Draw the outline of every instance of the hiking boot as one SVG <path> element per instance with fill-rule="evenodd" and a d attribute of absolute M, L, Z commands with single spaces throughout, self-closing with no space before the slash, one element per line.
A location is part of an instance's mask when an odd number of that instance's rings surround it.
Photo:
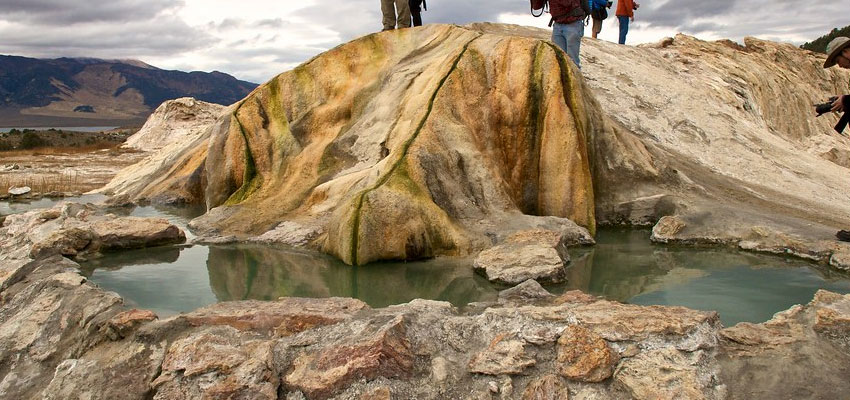
<path fill-rule="evenodd" d="M 841 241 L 850 242 L 850 231 L 844 230 L 839 230 L 841 231 L 837 232 L 836 237 Z"/>

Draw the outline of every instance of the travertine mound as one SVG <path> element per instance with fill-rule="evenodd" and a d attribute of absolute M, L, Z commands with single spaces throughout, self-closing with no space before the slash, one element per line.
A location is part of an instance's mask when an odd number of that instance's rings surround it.
<path fill-rule="evenodd" d="M 265 84 L 211 126 L 197 142 L 170 150 L 169 160 L 143 174 L 128 175 L 114 193 L 164 202 L 206 202 L 210 213 L 191 224 L 204 237 L 231 237 L 240 240 L 261 236 L 321 249 L 353 264 L 385 259 L 465 254 L 486 248 L 519 230 L 538 228 L 558 230 L 576 229 L 567 219 L 593 232 L 597 223 L 653 225 L 663 216 L 676 215 L 687 222 L 681 237 L 735 244 L 752 236 L 754 228 L 815 241 L 830 239 L 837 229 L 850 227 L 850 182 L 842 154 L 850 154 L 850 142 L 832 131 L 834 116 L 815 118 L 811 105 L 846 90 L 847 71 L 821 69 L 822 57 L 792 46 L 747 38 L 743 46 L 728 41 L 706 42 L 680 35 L 654 45 L 631 47 L 585 38 L 581 73 L 548 42 L 548 30 L 496 24 L 476 24 L 464 27 L 438 25 L 371 35 L 338 47 Z"/>
<path fill-rule="evenodd" d="M 313 245 L 353 265 L 384 259 L 409 259 L 445 254 L 467 254 L 484 248 L 514 231 L 524 229 L 576 230 L 575 223 L 594 232 L 596 216 L 587 137 L 600 129 L 603 120 L 587 111 L 596 108 L 575 69 L 552 43 L 527 38 L 493 35 L 455 26 L 437 25 L 426 28 L 370 35 L 330 51 L 264 84 L 209 129 L 207 141 L 186 149 L 171 171 L 146 178 L 144 187 L 117 191 L 138 197 L 192 202 L 205 201 L 211 211 L 192 225 L 207 235 L 260 235 L 287 221 L 321 228 Z"/>
<path fill-rule="evenodd" d="M 125 194 L 119 198 L 126 198 L 126 194 L 147 193 L 153 191 L 160 194 L 151 200 L 165 204 L 183 204 L 188 199 L 201 197 L 200 187 L 203 176 L 202 171 L 196 170 L 184 174 L 189 181 L 170 185 L 167 190 L 160 189 L 161 182 L 186 167 L 186 163 L 193 165 L 184 153 L 190 149 L 204 149 L 200 156 L 203 160 L 209 134 L 209 128 L 228 108 L 190 98 L 182 98 L 163 103 L 140 130 L 127 141 L 126 146 L 147 152 L 146 158 L 136 164 L 122 170 L 106 185 L 94 192 L 109 194 Z M 196 192 L 185 192 L 189 188 Z"/>
<path fill-rule="evenodd" d="M 203 134 L 207 127 L 220 117 L 226 107 L 220 105 L 201 101 L 188 97 L 171 100 L 162 103 L 147 120 L 143 127 L 126 141 L 123 147 L 144 151 L 153 151 L 161 149 L 174 142 L 182 141 Z"/>
<path fill-rule="evenodd" d="M 813 258 L 826 262 L 839 246 L 835 240 L 835 231 L 850 227 L 850 171 L 845 159 L 850 149 L 850 141 L 832 130 L 837 118 L 832 115 L 816 118 L 812 105 L 837 94 L 847 93 L 850 74 L 846 70 L 822 68 L 824 56 L 791 46 L 747 37 L 742 45 L 726 40 L 707 42 L 680 34 L 652 45 L 626 46 L 585 38 L 582 49 L 582 75 L 604 111 L 614 124 L 638 138 L 639 146 L 614 147 L 591 143 L 593 149 L 596 214 L 600 224 L 620 223 L 652 225 L 665 215 L 676 215 L 686 225 L 666 242 L 732 244 L 747 249 L 795 254 L 818 254 Z M 546 39 L 551 32 L 541 29 L 477 23 L 476 29 L 500 34 Z M 634 156 L 645 152 L 656 174 L 637 174 L 610 161 Z M 774 237 L 785 237 L 787 245 L 777 246 Z"/>

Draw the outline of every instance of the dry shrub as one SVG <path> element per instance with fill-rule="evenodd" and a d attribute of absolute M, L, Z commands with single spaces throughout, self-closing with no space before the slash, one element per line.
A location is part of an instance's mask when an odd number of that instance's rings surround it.
<path fill-rule="evenodd" d="M 0 157 L 12 157 L 36 155 L 54 155 L 71 154 L 90 153 L 96 151 L 107 149 L 115 150 L 117 151 L 120 144 L 108 143 L 102 143 L 93 145 L 74 147 L 45 147 L 30 149 L 21 149 L 4 151 L 0 151 Z"/>
<path fill-rule="evenodd" d="M 8 194 L 9 188 L 26 186 L 32 188 L 32 193 L 45 194 L 53 192 L 71 192 L 95 189 L 93 188 L 84 188 L 80 187 L 80 180 L 77 172 L 62 172 L 64 173 L 51 175 L 0 175 L 0 194 Z"/>

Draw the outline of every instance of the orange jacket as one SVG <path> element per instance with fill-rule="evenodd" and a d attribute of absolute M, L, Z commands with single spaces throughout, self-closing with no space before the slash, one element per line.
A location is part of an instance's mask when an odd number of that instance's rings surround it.
<path fill-rule="evenodd" d="M 633 17 L 634 15 L 634 0 L 617 0 L 616 16 L 620 16 Z"/>

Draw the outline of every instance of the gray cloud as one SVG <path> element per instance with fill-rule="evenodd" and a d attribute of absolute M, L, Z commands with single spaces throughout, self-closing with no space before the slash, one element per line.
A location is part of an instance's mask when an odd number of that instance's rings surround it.
<path fill-rule="evenodd" d="M 637 1 L 643 5 L 636 13 L 636 19 L 644 23 L 646 27 L 669 29 L 693 35 L 709 34 L 726 38 L 739 39 L 749 35 L 774 40 L 785 40 L 791 35 L 812 40 L 829 32 L 832 28 L 846 26 L 846 6 L 831 0 L 811 0 L 804 2 L 793 0 L 670 0 L 663 2 Z M 713 20 L 706 23 L 706 19 Z"/>
<path fill-rule="evenodd" d="M 0 35 L 0 53 L 42 57 L 80 56 L 166 60 L 167 67 L 189 70 L 219 70 L 247 80 L 264 82 L 276 74 L 341 43 L 381 29 L 380 1 L 376 0 L 352 0 L 305 7 L 290 15 L 237 16 L 193 27 L 178 17 L 185 0 L 115 0 L 94 4 L 89 0 L 0 0 Z M 648 29 L 658 32 L 682 32 L 690 35 L 727 38 L 739 40 L 745 36 L 800 43 L 828 33 L 832 28 L 846 26 L 846 4 L 832 0 L 666 0 L 637 0 L 643 5 L 637 12 L 632 32 Z M 429 0 L 429 11 L 423 13 L 424 22 L 461 24 L 484 21 L 498 21 L 500 14 L 529 14 L 528 0 Z M 197 55 L 196 64 L 183 57 L 180 63 L 167 61 L 183 54 Z M 254 7 L 271 0 L 251 0 Z M 610 20 L 606 26 L 616 28 Z"/>
<path fill-rule="evenodd" d="M 7 20 L 41 24 L 72 24 L 94 22 L 119 22 L 145 20 L 152 18 L 164 11 L 177 9 L 183 6 L 183 0 L 117 0 L 101 1 L 96 4 L 89 0 L 3 0 L 0 4 L 0 14 Z"/>
<path fill-rule="evenodd" d="M 528 0 L 474 0 L 458 1 L 454 2 L 450 1 L 436 1 L 432 0 L 429 3 L 429 11 L 423 12 L 423 19 L 431 21 L 437 21 L 445 23 L 464 24 L 475 22 L 490 21 L 496 22 L 499 14 L 508 12 L 515 13 L 530 13 L 530 6 Z"/>
<path fill-rule="evenodd" d="M 211 70 L 217 70 L 229 73 L 241 79 L 257 83 L 263 83 L 280 73 L 292 68 L 323 51 L 323 49 L 306 47 L 295 50 L 278 48 L 272 46 L 243 49 L 226 45 L 221 48 L 210 51 L 207 55 L 216 61 L 207 68 Z M 185 70 L 195 69 L 192 65 L 186 64 L 177 66 L 178 69 Z"/>
<path fill-rule="evenodd" d="M 147 56 L 174 55 L 212 43 L 215 39 L 205 33 L 192 28 L 176 17 L 161 17 L 150 21 L 123 23 L 118 30 L 113 24 L 95 23 L 71 28 L 57 28 L 45 26 L 34 29 L 21 29 L 15 26 L 0 29 L 0 52 L 38 57 L 71 56 L 92 56 L 114 58 L 138 58 Z"/>
<path fill-rule="evenodd" d="M 659 5 L 653 4 L 647 1 L 637 0 L 643 6 L 635 13 L 643 20 L 650 22 L 653 26 L 664 27 L 677 27 L 685 25 L 696 19 L 717 16 L 727 15 L 735 6 L 741 0 L 714 0 L 710 1 L 700 0 L 670 0 Z"/>
<path fill-rule="evenodd" d="M 491 21 L 496 21 L 499 15 L 505 13 L 530 13 L 530 3 L 526 0 L 426 0 L 429 8 L 421 14 L 425 23 L 444 23 L 461 25 L 474 22 Z M 364 34 L 381 30 L 382 26 L 382 15 L 379 0 L 354 0 L 332 4 L 334 15 L 345 15 L 344 23 L 332 25 L 331 29 L 339 33 L 342 40 L 349 40 Z M 298 16 L 320 24 L 327 25 L 329 9 L 328 5 L 316 5 L 299 11 Z"/>

